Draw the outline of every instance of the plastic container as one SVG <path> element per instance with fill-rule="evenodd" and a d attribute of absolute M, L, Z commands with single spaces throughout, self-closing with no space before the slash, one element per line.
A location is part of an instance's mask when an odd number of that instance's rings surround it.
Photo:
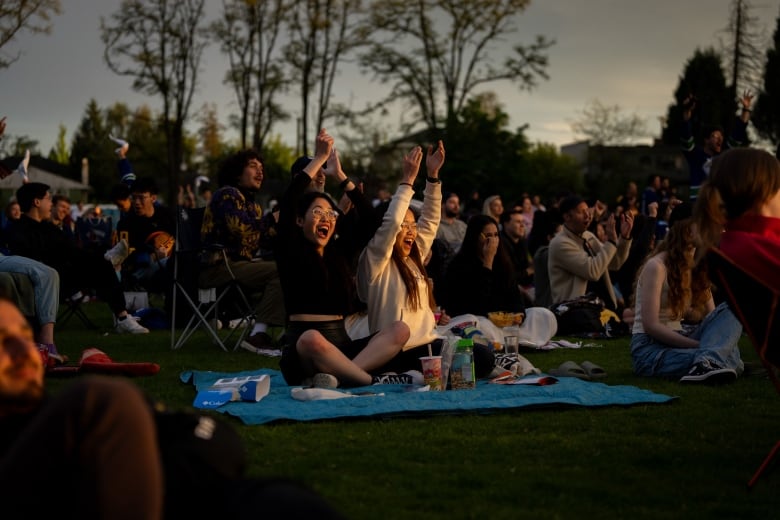
<path fill-rule="evenodd" d="M 454 350 L 450 372 L 450 385 L 453 390 L 466 389 L 474 389 L 476 385 L 476 381 L 473 354 L 473 340 L 466 338 L 458 340 Z"/>

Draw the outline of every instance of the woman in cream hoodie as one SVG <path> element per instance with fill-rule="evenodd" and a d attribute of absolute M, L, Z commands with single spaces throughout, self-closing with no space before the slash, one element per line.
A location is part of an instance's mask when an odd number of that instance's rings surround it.
<path fill-rule="evenodd" d="M 441 187 L 439 172 L 444 162 L 445 152 L 443 144 L 440 140 L 435 149 L 429 145 L 426 158 L 427 177 L 421 216 L 417 222 L 410 206 L 414 191 L 413 185 L 418 175 L 423 153 L 419 145 L 404 157 L 402 179 L 383 216 L 378 230 L 360 255 L 357 278 L 358 296 L 367 304 L 369 329 L 371 333 L 381 330 L 386 324 L 401 320 L 410 327 L 410 336 L 401 353 L 396 357 L 394 369 L 400 371 L 412 368 L 419 368 L 418 356 L 427 354 L 427 345 L 436 340 L 433 294 L 432 288 L 424 267 L 424 259 L 428 253 L 435 238 L 441 217 Z M 411 351 L 417 347 L 426 347 L 424 353 Z"/>

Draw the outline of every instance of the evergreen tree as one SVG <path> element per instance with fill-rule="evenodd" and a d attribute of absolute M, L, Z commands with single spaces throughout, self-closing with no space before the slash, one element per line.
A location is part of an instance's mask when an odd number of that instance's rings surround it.
<path fill-rule="evenodd" d="M 727 134 L 734 120 L 736 107 L 734 98 L 730 89 L 727 84 L 720 55 L 712 48 L 703 51 L 698 49 L 685 65 L 684 71 L 674 95 L 675 103 L 669 106 L 666 121 L 666 126 L 662 135 L 663 142 L 674 145 L 679 145 L 679 131 L 682 120 L 682 105 L 684 100 L 691 96 L 696 96 L 696 107 L 692 119 L 692 125 L 694 136 L 700 136 L 703 128 L 712 125 L 719 125 L 723 127 Z"/>
<path fill-rule="evenodd" d="M 763 86 L 758 95 L 752 119 L 754 125 L 760 136 L 769 139 L 776 144 L 780 141 L 780 17 L 778 17 L 773 37 L 773 44 L 767 51 L 763 79 Z"/>

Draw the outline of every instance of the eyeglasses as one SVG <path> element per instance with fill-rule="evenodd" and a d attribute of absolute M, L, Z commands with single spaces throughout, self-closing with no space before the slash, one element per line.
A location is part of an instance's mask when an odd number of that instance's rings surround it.
<path fill-rule="evenodd" d="M 331 210 L 326 210 L 318 207 L 312 209 L 313 216 L 320 220 L 328 220 L 333 222 L 337 220 L 338 216 L 338 212 Z"/>
<path fill-rule="evenodd" d="M 481 238 L 486 240 L 490 238 L 495 238 L 499 237 L 499 233 L 497 232 L 493 233 L 480 233 Z"/>
<path fill-rule="evenodd" d="M 130 198 L 134 201 L 143 201 L 151 197 L 149 194 L 133 194 Z"/>
<path fill-rule="evenodd" d="M 406 222 L 402 222 L 400 226 L 402 231 L 407 232 L 411 230 L 416 231 L 417 231 L 417 227 L 418 227 L 416 222 L 410 222 L 412 223 Z"/>

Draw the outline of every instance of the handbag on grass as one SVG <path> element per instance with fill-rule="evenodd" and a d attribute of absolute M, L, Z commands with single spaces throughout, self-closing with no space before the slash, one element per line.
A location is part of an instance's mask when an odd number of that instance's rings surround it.
<path fill-rule="evenodd" d="M 567 336 L 587 333 L 604 332 L 604 328 L 601 318 L 602 311 L 604 310 L 604 302 L 592 292 L 580 297 L 555 304 L 551 308 L 556 317 L 558 325 L 557 334 Z"/>

